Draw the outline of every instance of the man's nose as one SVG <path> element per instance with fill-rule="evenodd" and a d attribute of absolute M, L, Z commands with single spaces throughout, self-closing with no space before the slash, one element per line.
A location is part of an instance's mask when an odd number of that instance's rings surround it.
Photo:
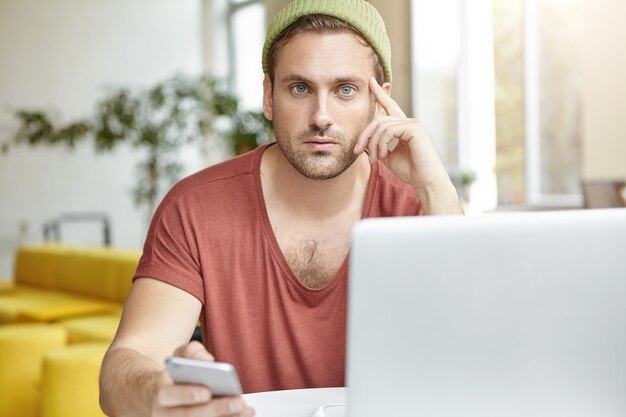
<path fill-rule="evenodd" d="M 330 127 L 333 123 L 331 111 L 329 107 L 329 101 L 327 95 L 321 94 L 316 97 L 318 99 L 313 103 L 314 108 L 312 110 L 310 120 L 310 125 L 322 129 L 326 129 Z"/>

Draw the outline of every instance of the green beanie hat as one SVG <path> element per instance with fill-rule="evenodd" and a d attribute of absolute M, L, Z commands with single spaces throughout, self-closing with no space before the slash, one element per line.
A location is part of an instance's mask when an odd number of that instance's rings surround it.
<path fill-rule="evenodd" d="M 264 74 L 269 71 L 268 54 L 271 47 L 284 30 L 303 16 L 318 14 L 334 17 L 352 26 L 371 46 L 378 55 L 384 70 L 385 81 L 391 82 L 392 78 L 391 61 L 391 49 L 384 22 L 377 10 L 369 3 L 363 0 L 295 0 L 277 13 L 269 25 L 263 50 L 262 62 Z"/>

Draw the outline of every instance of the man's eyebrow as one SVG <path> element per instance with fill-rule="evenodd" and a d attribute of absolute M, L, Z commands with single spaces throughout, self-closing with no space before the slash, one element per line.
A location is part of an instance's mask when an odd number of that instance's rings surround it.
<path fill-rule="evenodd" d="M 356 84 L 367 84 L 367 81 L 362 78 L 358 76 L 354 76 L 350 75 L 352 76 L 339 77 L 334 79 L 334 83 L 337 84 L 349 83 Z"/>
<path fill-rule="evenodd" d="M 332 80 L 333 84 L 342 84 L 346 83 L 359 84 L 367 84 L 367 81 L 361 77 L 354 75 L 344 76 L 338 77 Z M 289 74 L 281 78 L 281 82 L 301 82 L 305 84 L 314 84 L 313 81 L 301 75 L 297 74 Z"/>
<path fill-rule="evenodd" d="M 286 82 L 292 82 L 296 81 L 297 82 L 301 82 L 306 84 L 310 84 L 313 82 L 312 81 L 301 75 L 297 74 L 288 74 L 281 79 L 281 82 L 285 83 Z"/>

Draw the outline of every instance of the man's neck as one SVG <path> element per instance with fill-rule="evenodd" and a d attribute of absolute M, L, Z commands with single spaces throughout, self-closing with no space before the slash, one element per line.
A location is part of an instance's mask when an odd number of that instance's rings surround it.
<path fill-rule="evenodd" d="M 282 153 L 277 145 L 266 148 L 261 163 L 261 172 L 264 197 L 272 203 L 280 205 L 283 210 L 287 209 L 291 213 L 308 218 L 325 218 L 332 217 L 347 210 L 358 210 L 360 215 L 364 202 L 371 169 L 370 165 L 365 154 L 361 155 L 347 170 L 335 178 L 322 180 L 311 179 L 304 176 L 292 166 Z"/>

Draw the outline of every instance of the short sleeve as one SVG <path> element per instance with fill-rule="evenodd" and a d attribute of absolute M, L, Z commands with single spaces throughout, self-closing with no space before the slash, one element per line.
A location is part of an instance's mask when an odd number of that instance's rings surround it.
<path fill-rule="evenodd" d="M 197 246 L 195 242 L 193 227 L 193 210 L 185 209 L 183 199 L 167 196 L 157 210 L 152 220 L 145 243 L 142 257 L 141 257 L 133 280 L 143 277 L 153 278 L 177 287 L 189 293 L 204 303 L 203 281 Z"/>

